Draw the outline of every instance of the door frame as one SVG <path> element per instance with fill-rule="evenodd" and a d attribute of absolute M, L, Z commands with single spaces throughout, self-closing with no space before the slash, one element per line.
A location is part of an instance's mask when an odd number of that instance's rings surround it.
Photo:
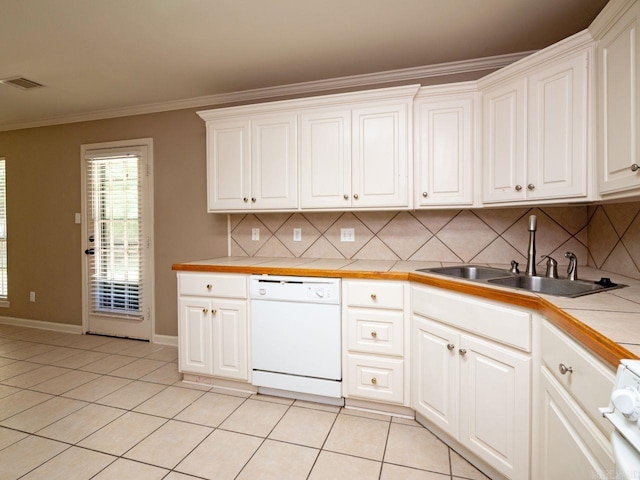
<path fill-rule="evenodd" d="M 147 291 L 147 306 L 150 323 L 149 341 L 153 343 L 155 335 L 155 290 L 154 219 L 153 142 L 153 138 L 141 138 L 137 139 L 85 144 L 81 144 L 80 148 L 81 176 L 81 247 L 80 251 L 82 276 L 82 333 L 86 334 L 89 330 L 88 273 L 88 265 L 87 256 L 84 251 L 88 244 L 87 227 L 87 190 L 85 154 L 89 150 L 143 146 L 147 147 L 147 184 L 148 194 L 146 199 L 149 218 L 145 218 L 149 235 L 148 258 L 148 264 L 146 268 L 147 278 L 144 284 Z"/>

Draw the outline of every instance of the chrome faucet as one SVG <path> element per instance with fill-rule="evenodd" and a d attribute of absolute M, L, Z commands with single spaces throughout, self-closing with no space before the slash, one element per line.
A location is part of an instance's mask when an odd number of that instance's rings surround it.
<path fill-rule="evenodd" d="M 536 215 L 531 215 L 529 218 L 529 224 L 528 231 L 530 232 L 530 236 L 528 249 L 527 264 L 525 272 L 526 275 L 532 276 L 536 276 L 535 256 L 536 252 L 535 247 L 535 234 L 537 227 L 537 219 Z"/>
<path fill-rule="evenodd" d="M 565 257 L 569 259 L 569 263 L 567 271 L 567 276 L 568 280 L 574 281 L 578 279 L 577 272 L 577 258 L 575 254 L 571 252 L 566 252 Z"/>

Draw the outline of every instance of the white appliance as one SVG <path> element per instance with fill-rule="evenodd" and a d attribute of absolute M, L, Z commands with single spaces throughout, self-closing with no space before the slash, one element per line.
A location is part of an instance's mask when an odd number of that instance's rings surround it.
<path fill-rule="evenodd" d="M 640 479 L 640 360 L 622 360 L 618 370 L 609 408 L 601 410 L 607 419 L 614 425 L 615 429 L 612 435 L 612 444 L 616 466 L 616 480 Z"/>
<path fill-rule="evenodd" d="M 341 342 L 340 279 L 327 278 L 259 275 L 250 278 L 251 321 L 252 383 L 259 387 L 259 393 L 271 394 L 339 405 L 343 404 L 341 385 Z"/>

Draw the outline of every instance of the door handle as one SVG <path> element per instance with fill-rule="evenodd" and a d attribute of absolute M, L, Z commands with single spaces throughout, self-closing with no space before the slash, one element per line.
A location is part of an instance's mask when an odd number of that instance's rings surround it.
<path fill-rule="evenodd" d="M 92 247 L 87 249 L 83 252 L 87 255 L 94 255 L 95 253 L 95 249 Z"/>

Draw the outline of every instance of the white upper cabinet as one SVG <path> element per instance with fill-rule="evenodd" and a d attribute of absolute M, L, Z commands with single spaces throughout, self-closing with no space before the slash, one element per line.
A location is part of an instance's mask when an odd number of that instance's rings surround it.
<path fill-rule="evenodd" d="M 376 207 L 409 207 L 408 173 L 410 146 L 409 120 L 412 104 L 412 98 L 404 102 L 355 108 L 352 112 L 353 117 L 352 130 L 352 208 Z"/>
<path fill-rule="evenodd" d="M 633 3 L 629 9 L 630 2 L 614 2 L 628 9 L 611 23 L 602 28 L 598 19 L 593 23 L 599 31 L 595 32 L 597 41 L 598 71 L 598 189 L 600 194 L 608 198 L 640 194 L 640 148 L 638 136 L 640 127 L 640 34 L 639 30 L 640 14 L 640 3 Z"/>
<path fill-rule="evenodd" d="M 297 207 L 297 116 L 292 113 L 254 118 L 252 122 L 251 193 L 252 208 L 259 209 L 291 209 Z"/>
<path fill-rule="evenodd" d="M 411 208 L 410 163 L 412 152 L 412 105 L 419 85 L 398 87 L 225 108 L 199 112 L 207 125 L 207 160 L 208 208 L 210 212 L 273 211 L 307 209 L 321 210 L 371 208 Z"/>
<path fill-rule="evenodd" d="M 252 116 L 225 118 L 207 121 L 207 165 L 208 211 L 275 210 L 297 208 L 297 116 L 293 114 Z"/>
<path fill-rule="evenodd" d="M 306 113 L 301 115 L 300 148 L 300 180 L 301 208 L 332 208 L 349 207 L 351 202 L 351 111 L 347 110 Z"/>
<path fill-rule="evenodd" d="M 517 79 L 508 83 L 489 88 L 483 92 L 483 201 L 486 203 L 525 200 L 525 193 L 522 187 L 525 177 L 525 137 L 526 133 L 525 106 L 526 83 L 525 79 Z"/>
<path fill-rule="evenodd" d="M 530 202 L 587 198 L 590 194 L 591 158 L 590 138 L 591 126 L 589 115 L 593 105 L 591 82 L 593 42 L 588 32 L 582 32 L 481 80 L 483 135 L 483 188 L 482 199 L 484 203 L 510 203 L 526 201 Z"/>
<path fill-rule="evenodd" d="M 249 200 L 251 195 L 251 125 L 249 120 L 223 120 L 207 122 L 207 203 L 209 211 L 220 210 L 234 210 L 250 208 Z"/>
<path fill-rule="evenodd" d="M 474 164 L 476 83 L 470 82 L 465 84 L 449 85 L 445 88 L 439 87 L 425 87 L 421 89 L 414 103 L 414 173 L 415 177 L 414 204 L 417 207 L 452 205 L 471 205 L 473 201 L 473 178 Z"/>

